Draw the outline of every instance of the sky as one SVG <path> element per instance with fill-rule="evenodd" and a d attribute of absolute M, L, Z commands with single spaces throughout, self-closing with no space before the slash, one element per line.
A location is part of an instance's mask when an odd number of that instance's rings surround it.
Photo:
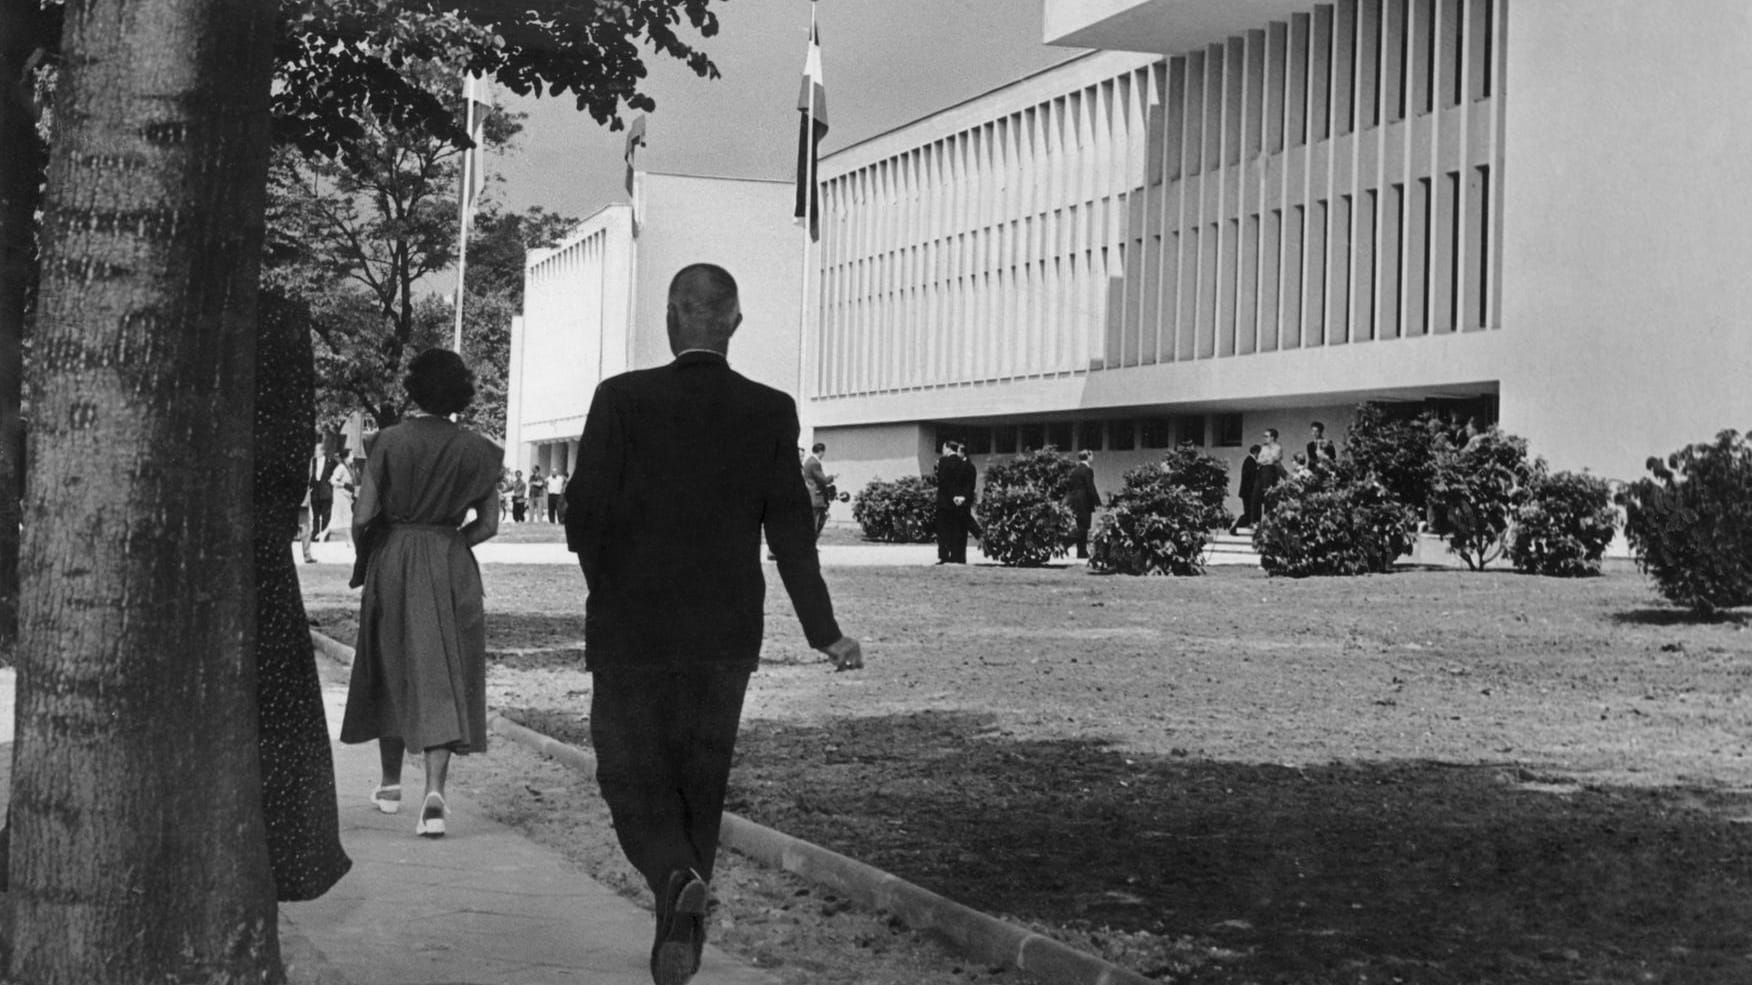
<path fill-rule="evenodd" d="M 1043 0 L 818 0 L 817 8 L 830 126 L 821 151 L 826 154 L 1079 54 L 1040 43 Z M 637 157 L 640 170 L 733 177 L 791 179 L 794 173 L 798 118 L 796 102 L 808 37 L 810 0 L 724 0 L 716 5 L 720 34 L 700 42 L 722 72 L 720 80 L 701 79 L 670 58 L 647 56 L 649 92 L 658 103 L 648 120 L 647 144 Z M 566 98 L 521 98 L 507 92 L 499 94 L 509 109 L 529 114 L 515 146 L 487 166 L 501 178 L 488 194 L 513 212 L 536 206 L 583 220 L 605 205 L 624 200 L 624 132 L 608 132 Z"/>

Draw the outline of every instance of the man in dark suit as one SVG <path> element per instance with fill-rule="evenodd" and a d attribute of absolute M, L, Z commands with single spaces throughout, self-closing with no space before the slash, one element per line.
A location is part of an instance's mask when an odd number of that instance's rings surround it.
<path fill-rule="evenodd" d="M 1088 450 L 1080 450 L 1077 455 L 1078 461 L 1069 476 L 1065 502 L 1074 514 L 1076 526 L 1076 557 L 1086 559 L 1088 555 L 1088 537 L 1091 526 L 1093 510 L 1100 505 L 1100 497 L 1094 479 L 1092 464 L 1093 453 Z"/>
<path fill-rule="evenodd" d="M 936 522 L 938 549 L 938 564 L 965 564 L 972 504 L 977 474 L 974 466 L 961 456 L 959 443 L 947 440 L 942 446 L 942 455 L 936 464 L 937 496 Z"/>
<path fill-rule="evenodd" d="M 1258 519 L 1258 503 L 1254 494 L 1259 468 L 1256 456 L 1261 452 L 1261 445 L 1255 444 L 1250 446 L 1248 452 L 1241 465 L 1238 495 L 1242 503 L 1242 511 L 1230 528 L 1231 535 L 1236 535 L 1241 527 L 1254 528 Z"/>
<path fill-rule="evenodd" d="M 747 380 L 727 366 L 726 348 L 741 319 L 735 281 L 722 268 L 700 264 L 683 269 L 670 284 L 667 323 L 673 363 L 608 379 L 597 388 L 581 439 L 576 476 L 567 490 L 566 534 L 586 578 L 586 666 L 592 674 L 591 735 L 598 762 L 597 777 L 622 848 L 655 893 L 657 918 L 650 968 L 656 985 L 682 985 L 697 971 L 722 809 L 743 698 L 761 647 L 765 588 L 759 549 L 763 531 L 808 641 L 844 671 L 862 666 L 860 645 L 840 632 L 816 557 L 811 508 L 795 453 L 799 429 L 795 405 L 788 395 Z"/>

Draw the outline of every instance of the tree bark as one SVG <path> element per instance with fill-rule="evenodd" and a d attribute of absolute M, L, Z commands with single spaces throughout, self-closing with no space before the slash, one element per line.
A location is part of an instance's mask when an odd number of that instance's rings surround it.
<path fill-rule="evenodd" d="M 20 503 L 23 492 L 23 433 L 22 414 L 23 339 L 28 292 L 35 260 L 35 213 L 39 204 L 43 148 L 36 133 L 35 119 L 22 84 L 24 66 L 35 49 L 49 40 L 42 36 L 42 21 L 36 0 L 0 0 L 0 146 L 7 150 L 0 154 L 0 654 L 9 655 L 17 639 L 17 624 Z"/>
<path fill-rule="evenodd" d="M 32 411 L 22 553 L 18 691 L 10 872 L 17 924 L 7 980 L 30 985 L 157 982 L 270 983 L 282 981 L 273 890 L 263 831 L 256 737 L 251 511 L 255 304 L 265 196 L 273 3 L 269 0 L 82 0 L 68 5 L 46 194 L 40 296 L 27 382 Z"/>

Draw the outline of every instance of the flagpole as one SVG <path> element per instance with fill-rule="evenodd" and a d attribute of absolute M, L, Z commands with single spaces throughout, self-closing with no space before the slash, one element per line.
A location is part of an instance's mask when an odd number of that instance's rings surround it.
<path fill-rule="evenodd" d="M 469 227 L 469 193 L 473 179 L 472 170 L 474 151 L 470 149 L 463 152 L 461 183 L 459 191 L 459 227 L 457 273 L 454 307 L 455 316 L 453 338 L 453 350 L 460 356 L 463 351 L 463 330 L 467 239 Z M 463 82 L 463 99 L 465 106 L 465 132 L 472 137 L 474 132 L 474 99 L 465 75 Z"/>
<path fill-rule="evenodd" d="M 809 82 L 811 88 L 804 123 L 804 135 L 809 144 L 809 152 L 805 154 L 804 214 L 803 219 L 801 297 L 799 308 L 799 321 L 797 401 L 800 418 L 804 416 L 808 392 L 807 377 L 807 354 L 811 269 L 811 247 L 814 239 L 816 195 L 815 190 L 815 151 L 813 78 Z M 816 0 L 811 0 L 809 40 L 812 47 L 816 44 Z"/>

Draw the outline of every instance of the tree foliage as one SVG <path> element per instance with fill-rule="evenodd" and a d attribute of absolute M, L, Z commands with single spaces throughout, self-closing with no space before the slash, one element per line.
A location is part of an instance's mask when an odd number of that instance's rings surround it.
<path fill-rule="evenodd" d="M 1039 486 L 1027 483 L 1000 485 L 994 488 L 989 482 L 978 506 L 978 517 L 982 530 L 980 545 L 985 556 L 1005 566 L 1039 566 L 1054 558 L 1066 556 L 1068 543 L 1075 531 L 1075 517 L 1057 496 L 1046 496 Z"/>
<path fill-rule="evenodd" d="M 1282 480 L 1267 493 L 1262 517 L 1252 536 L 1264 570 L 1270 574 L 1297 577 L 1316 575 L 1351 575 L 1388 572 L 1399 557 L 1411 552 L 1416 534 L 1412 513 L 1373 476 L 1341 463 Z"/>
<path fill-rule="evenodd" d="M 1213 526 L 1211 504 L 1201 492 L 1188 487 L 1183 479 L 1187 474 L 1208 475 L 1208 469 L 1192 459 L 1171 452 L 1170 459 L 1182 466 L 1146 465 L 1126 471 L 1121 490 L 1113 495 L 1092 536 L 1090 568 L 1097 571 L 1130 574 L 1198 575 L 1204 571 L 1204 553 L 1210 541 Z"/>
<path fill-rule="evenodd" d="M 935 539 L 936 479 L 933 475 L 921 476 L 906 476 L 894 481 L 871 479 L 853 501 L 852 512 L 866 539 L 885 543 L 929 543 Z"/>
<path fill-rule="evenodd" d="M 1602 558 L 1615 533 L 1617 512 L 1612 503 L 1612 491 L 1605 480 L 1585 473 L 1563 472 L 1549 473 L 1540 461 L 1524 499 L 1516 508 L 1508 553 L 1516 569 L 1527 573 L 1563 577 L 1572 577 L 1599 574 Z"/>
<path fill-rule="evenodd" d="M 1168 482 L 1187 491 L 1201 506 L 1203 523 L 1208 528 L 1226 528 L 1234 518 L 1226 508 L 1228 481 L 1228 468 L 1226 463 L 1189 444 L 1167 452 L 1158 468 Z M 1125 478 L 1127 488 L 1131 486 L 1132 474 L 1128 472 Z"/>
<path fill-rule="evenodd" d="M 1435 471 L 1437 451 L 1448 443 L 1446 431 L 1435 416 L 1426 412 L 1410 418 L 1392 415 L 1384 404 L 1364 403 L 1357 408 L 1354 418 L 1346 433 L 1343 458 L 1358 476 L 1371 476 L 1401 503 L 1420 513 L 1425 509 Z"/>
<path fill-rule="evenodd" d="M 1449 546 L 1473 570 L 1480 570 L 1506 552 L 1508 531 L 1516 508 L 1526 496 L 1537 467 L 1529 458 L 1526 440 L 1492 427 L 1473 436 L 1464 446 L 1454 447 L 1444 442 L 1437 443 L 1429 494 Z"/>
<path fill-rule="evenodd" d="M 1663 459 L 1651 457 L 1646 465 L 1650 475 L 1633 482 L 1619 494 L 1626 511 L 1626 534 L 1640 567 L 1653 577 L 1664 598 L 1707 616 L 1717 610 L 1752 604 L 1752 440 L 1735 430 L 1723 430 L 1712 443 L 1696 443 L 1680 449 Z"/>

